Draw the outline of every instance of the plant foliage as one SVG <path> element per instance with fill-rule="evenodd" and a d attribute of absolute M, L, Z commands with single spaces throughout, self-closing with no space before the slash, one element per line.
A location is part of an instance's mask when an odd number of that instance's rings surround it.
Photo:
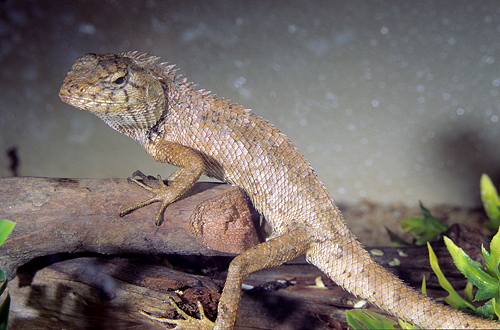
<path fill-rule="evenodd" d="M 7 329 L 10 304 L 11 300 L 7 287 L 8 282 L 5 273 L 0 268 L 0 298 L 6 292 L 4 301 L 0 301 L 0 330 L 5 330 Z M 9 234 L 13 230 L 15 223 L 9 220 L 0 219 L 0 245 L 3 243 Z"/>

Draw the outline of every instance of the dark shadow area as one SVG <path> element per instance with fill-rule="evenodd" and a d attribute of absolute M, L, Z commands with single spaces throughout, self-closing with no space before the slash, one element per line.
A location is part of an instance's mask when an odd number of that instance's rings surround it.
<path fill-rule="evenodd" d="M 481 205 L 479 185 L 481 175 L 485 173 L 490 177 L 496 187 L 500 187 L 500 165 L 498 162 L 498 150 L 493 141 L 479 138 L 481 132 L 473 130 L 466 130 L 458 127 L 453 134 L 442 134 L 437 136 L 434 151 L 436 159 L 443 163 L 444 169 L 439 171 L 444 174 L 438 179 L 449 186 L 459 194 L 464 195 L 475 204 Z"/>

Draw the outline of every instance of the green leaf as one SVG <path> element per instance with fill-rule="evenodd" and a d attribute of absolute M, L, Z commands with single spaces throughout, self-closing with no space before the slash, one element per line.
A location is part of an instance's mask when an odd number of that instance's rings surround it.
<path fill-rule="evenodd" d="M 491 299 L 482 306 L 478 307 L 475 313 L 478 316 L 488 319 L 494 319 L 495 315 L 495 298 Z"/>
<path fill-rule="evenodd" d="M 500 260 L 500 250 L 499 252 L 500 247 L 498 246 L 500 241 L 500 228 L 499 231 L 493 238 L 490 244 L 491 255 L 482 245 L 481 247 L 483 255 L 485 260 L 486 268 L 486 272 L 491 276 L 500 281 L 500 272 L 499 268 Z"/>
<path fill-rule="evenodd" d="M 473 293 L 473 284 L 469 281 L 466 286 L 464 290 L 464 294 L 465 298 L 468 302 L 472 302 L 474 300 Z"/>
<path fill-rule="evenodd" d="M 392 244 L 395 247 L 404 247 L 412 245 L 410 244 L 405 241 L 395 233 L 391 231 L 388 227 L 385 227 L 386 230 L 388 234 Z"/>
<path fill-rule="evenodd" d="M 401 220 L 401 225 L 402 229 L 406 232 L 410 232 L 415 235 L 420 235 L 425 232 L 424 221 L 422 216 L 410 216 Z"/>
<path fill-rule="evenodd" d="M 500 228 L 498 228 L 497 234 L 494 235 L 490 243 L 490 246 L 491 254 L 495 261 L 497 265 L 500 263 Z"/>
<path fill-rule="evenodd" d="M 447 230 L 449 226 L 445 223 L 433 217 L 429 210 L 423 206 L 422 202 L 420 201 L 420 206 L 423 216 L 412 216 L 405 218 L 401 220 L 401 225 L 404 231 L 411 233 L 416 236 L 420 236 L 415 243 L 417 245 L 421 245 L 433 240 L 443 233 Z"/>
<path fill-rule="evenodd" d="M 499 278 L 498 273 L 498 269 L 499 268 L 495 269 L 495 265 L 497 265 L 493 256 L 485 249 L 483 245 L 481 247 L 483 256 L 484 256 L 486 267 L 486 271 L 489 275 L 498 279 Z"/>
<path fill-rule="evenodd" d="M 425 274 L 423 277 L 421 290 L 423 295 L 427 296 L 426 287 L 426 279 Z"/>
<path fill-rule="evenodd" d="M 9 312 L 11 297 L 7 291 L 4 301 L 0 302 L 0 330 L 7 330 Z M 14 227 L 15 223 L 9 220 L 0 219 L 0 246 L 4 242 L 7 237 Z M 7 285 L 8 281 L 7 280 L 4 272 L 0 268 L 0 297 L 7 289 Z"/>
<path fill-rule="evenodd" d="M 7 292 L 7 294 L 4 301 L 0 303 L 0 330 L 6 330 L 7 328 L 9 311 L 11 299 L 9 294 Z M 0 269 L 0 281 L 2 281 L 2 283 L 0 287 L 0 297 L 4 291 L 7 290 L 7 282 L 6 277 L 4 272 Z"/>
<path fill-rule="evenodd" d="M 493 298 L 499 299 L 499 281 L 494 278 L 487 273 L 482 268 L 477 262 L 473 262 L 467 254 L 462 249 L 457 246 L 448 238 L 444 237 L 445 243 L 457 267 L 464 275 L 464 276 L 478 288 L 478 292 L 476 293 L 475 300 L 481 300 Z"/>
<path fill-rule="evenodd" d="M 491 301 L 492 301 L 492 305 L 494 306 L 494 311 L 498 319 L 500 319 L 500 300 L 497 301 L 497 300 L 493 298 Z"/>
<path fill-rule="evenodd" d="M 444 300 L 453 308 L 458 309 L 464 311 L 470 310 L 475 311 L 476 309 L 472 304 L 468 302 L 459 295 L 454 289 L 450 283 L 446 278 L 442 272 L 439 266 L 437 258 L 430 244 L 427 243 L 428 246 L 429 256 L 431 267 L 438 278 L 439 284 L 450 294 Z"/>
<path fill-rule="evenodd" d="M 370 329 L 394 329 L 397 324 L 396 322 L 386 317 L 370 311 L 362 309 L 357 309 L 353 310 L 346 311 L 346 317 L 349 324 L 353 329 L 358 330 L 364 330 L 363 325 Z"/>
<path fill-rule="evenodd" d="M 7 295 L 6 299 L 0 304 L 0 330 L 7 330 L 8 322 L 9 311 L 11 299 L 10 295 Z"/>
<path fill-rule="evenodd" d="M 500 260 L 500 227 L 497 233 L 492 239 L 490 243 L 490 247 L 491 255 L 482 245 L 482 252 L 485 259 L 486 267 L 487 272 L 492 276 L 499 280 L 500 280 L 500 272 L 499 268 Z"/>
<path fill-rule="evenodd" d="M 15 226 L 15 222 L 8 220 L 4 219 L 0 219 L 0 245 L 2 245 L 2 244 L 5 240 L 14 227 Z"/>
<path fill-rule="evenodd" d="M 404 321 L 400 319 L 398 319 L 398 322 L 401 328 L 404 329 L 413 330 L 422 329 L 410 323 Z"/>
<path fill-rule="evenodd" d="M 480 181 L 480 185 L 481 197 L 485 211 L 490 221 L 484 225 L 492 231 L 495 232 L 499 229 L 500 221 L 500 200 L 497 191 L 488 175 L 482 174 Z"/>
<path fill-rule="evenodd" d="M 4 271 L 0 269 L 0 297 L 7 288 L 7 282 L 8 282 L 5 275 Z"/>

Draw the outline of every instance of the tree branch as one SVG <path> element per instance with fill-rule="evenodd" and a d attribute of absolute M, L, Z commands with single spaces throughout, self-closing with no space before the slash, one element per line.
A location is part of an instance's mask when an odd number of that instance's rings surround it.
<path fill-rule="evenodd" d="M 154 218 L 159 206 L 152 205 L 137 210 L 122 218 L 118 216 L 120 210 L 147 199 L 149 195 L 143 189 L 122 179 L 63 179 L 23 177 L 19 178 L 0 178 L 0 194 L 1 198 L 0 217 L 17 222 L 14 230 L 0 248 L 0 267 L 12 278 L 17 267 L 37 257 L 58 253 L 93 252 L 104 254 L 153 254 L 220 255 L 237 254 L 258 243 L 259 239 L 254 225 L 260 218 L 245 193 L 238 187 L 215 183 L 198 183 L 187 193 L 187 197 L 169 206 L 165 213 L 165 220 L 159 228 L 154 225 Z"/>

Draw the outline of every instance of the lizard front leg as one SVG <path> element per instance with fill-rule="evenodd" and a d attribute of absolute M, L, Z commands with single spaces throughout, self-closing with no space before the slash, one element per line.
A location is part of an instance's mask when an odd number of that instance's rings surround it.
<path fill-rule="evenodd" d="M 197 319 L 181 313 L 184 318 L 178 320 L 155 317 L 148 313 L 141 313 L 152 319 L 162 322 L 176 325 L 175 329 L 211 329 L 224 330 L 228 330 L 233 329 L 237 317 L 241 299 L 241 289 L 244 279 L 252 273 L 266 268 L 278 266 L 297 257 L 307 251 L 311 245 L 312 239 L 309 233 L 304 229 L 296 229 L 288 233 L 279 236 L 253 247 L 234 258 L 229 267 L 227 278 L 218 306 L 218 315 L 214 326 L 204 317 L 204 313 L 200 311 L 202 319 Z"/>
<path fill-rule="evenodd" d="M 155 225 L 160 226 L 163 220 L 162 216 L 167 206 L 181 197 L 185 192 L 189 190 L 200 177 L 205 168 L 204 161 L 200 154 L 194 150 L 174 142 L 162 141 L 157 141 L 154 143 L 146 144 L 145 149 L 157 161 L 171 164 L 180 168 L 170 175 L 168 179 L 169 185 L 165 185 L 161 179 L 160 175 L 156 176 L 161 186 L 158 188 L 153 188 L 133 178 L 128 178 L 129 181 L 139 185 L 153 194 L 151 198 L 126 209 L 120 212 L 121 217 L 137 209 L 156 202 L 162 203 L 158 212 L 155 218 Z M 141 172 L 136 171 L 133 176 L 139 176 L 146 178 Z"/>

